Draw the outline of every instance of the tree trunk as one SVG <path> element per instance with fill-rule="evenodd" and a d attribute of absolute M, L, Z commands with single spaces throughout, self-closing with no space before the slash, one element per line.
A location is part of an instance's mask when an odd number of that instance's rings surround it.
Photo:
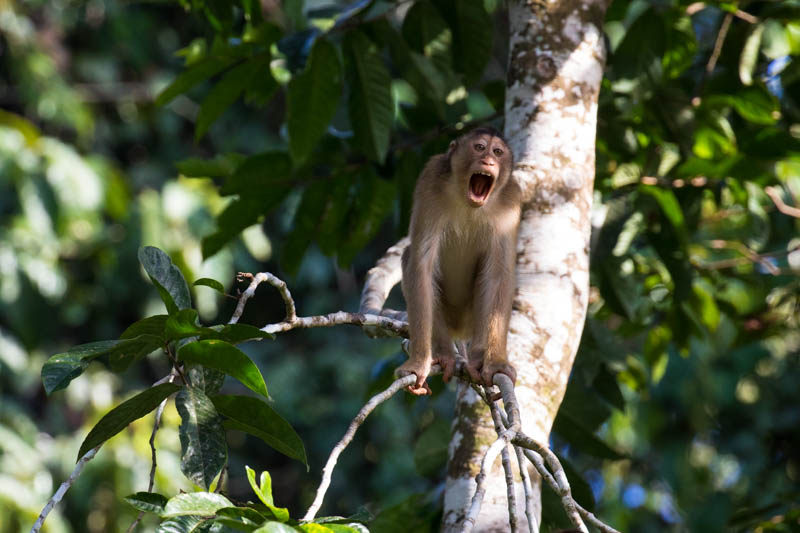
<path fill-rule="evenodd" d="M 505 134 L 515 155 L 514 176 L 522 187 L 524 202 L 518 244 L 517 285 L 508 341 L 509 355 L 517 370 L 516 394 L 522 408 L 523 432 L 545 445 L 563 396 L 580 339 L 588 301 L 590 216 L 594 175 L 597 102 L 605 58 L 602 26 L 608 1 L 600 0 L 513 0 L 509 2 L 510 34 L 508 81 L 505 104 Z M 442 531 L 457 531 L 476 487 L 474 479 L 486 449 L 496 437 L 489 412 L 469 387 L 460 386 L 451 437 Z M 487 493 L 474 531 L 509 531 L 508 507 L 502 466 L 498 460 L 489 476 Z M 532 531 L 538 531 L 541 513 L 540 480 L 533 470 L 536 522 Z M 521 483 L 517 483 L 517 502 L 521 530 L 528 531 Z"/>

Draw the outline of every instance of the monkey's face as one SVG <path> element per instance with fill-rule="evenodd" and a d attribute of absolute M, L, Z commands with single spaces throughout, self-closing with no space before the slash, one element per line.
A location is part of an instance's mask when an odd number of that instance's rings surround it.
<path fill-rule="evenodd" d="M 511 163 L 511 153 L 504 141 L 498 137 L 487 134 L 478 134 L 460 139 L 454 147 L 455 149 L 451 157 L 451 167 L 460 184 L 465 188 L 467 201 L 471 206 L 477 208 L 486 204 L 493 192 L 503 187 L 508 179 Z"/>

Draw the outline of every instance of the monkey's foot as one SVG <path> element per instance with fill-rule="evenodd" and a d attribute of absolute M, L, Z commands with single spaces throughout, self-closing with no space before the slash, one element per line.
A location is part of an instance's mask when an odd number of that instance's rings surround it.
<path fill-rule="evenodd" d="M 506 361 L 490 361 L 485 364 L 481 358 L 471 358 L 467 364 L 467 371 L 473 381 L 484 384 L 489 387 L 493 386 L 493 376 L 497 373 L 501 373 L 509 377 L 515 384 L 516 380 L 516 372 L 513 366 Z"/>
<path fill-rule="evenodd" d="M 481 377 L 484 384 L 488 386 L 493 386 L 493 378 L 495 374 L 500 373 L 509 377 L 514 385 L 516 382 L 516 372 L 514 367 L 509 363 L 505 361 L 494 361 L 484 365 L 481 371 Z"/>
<path fill-rule="evenodd" d="M 414 374 L 417 378 L 415 383 L 406 388 L 411 393 L 418 396 L 428 395 L 433 394 L 426 380 L 429 373 L 431 364 L 428 362 L 418 362 L 410 359 L 395 370 L 395 376 L 399 378 Z"/>

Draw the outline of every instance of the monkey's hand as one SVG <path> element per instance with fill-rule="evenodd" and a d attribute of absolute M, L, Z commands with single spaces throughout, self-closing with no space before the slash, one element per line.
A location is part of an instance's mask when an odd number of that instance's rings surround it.
<path fill-rule="evenodd" d="M 426 379 L 430 372 L 431 364 L 432 363 L 430 359 L 419 361 L 410 358 L 403 364 L 395 370 L 395 376 L 399 378 L 414 374 L 417 378 L 415 383 L 406 388 L 411 393 L 418 396 L 429 395 L 433 393 L 427 383 Z"/>
<path fill-rule="evenodd" d="M 455 370 L 455 357 L 453 352 L 437 354 L 433 359 L 433 364 L 439 364 L 442 369 L 442 378 L 445 383 L 449 382 L 453 375 Z"/>

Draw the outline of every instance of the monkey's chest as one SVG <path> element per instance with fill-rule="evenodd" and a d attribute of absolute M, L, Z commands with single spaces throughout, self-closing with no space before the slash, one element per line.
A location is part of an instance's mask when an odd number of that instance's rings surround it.
<path fill-rule="evenodd" d="M 480 257 L 476 244 L 469 239 L 450 238 L 445 240 L 439 251 L 436 281 L 444 304 L 455 307 L 470 306 L 473 298 Z"/>

